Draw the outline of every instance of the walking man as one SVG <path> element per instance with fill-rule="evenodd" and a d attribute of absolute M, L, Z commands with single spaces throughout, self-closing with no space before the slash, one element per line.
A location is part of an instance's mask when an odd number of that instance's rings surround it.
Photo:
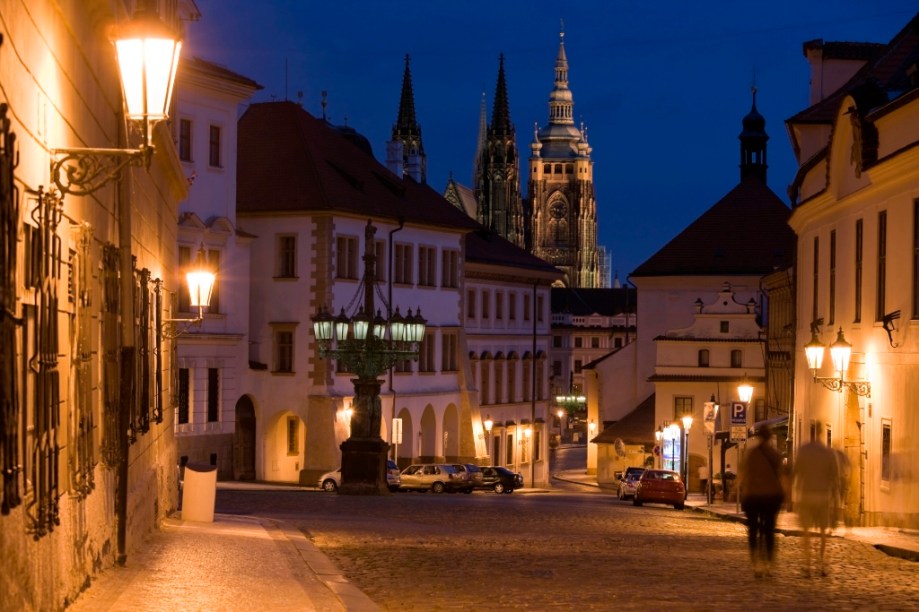
<path fill-rule="evenodd" d="M 771 442 L 773 435 L 771 429 L 766 425 L 762 425 L 754 434 L 755 444 L 748 449 L 742 462 L 739 477 L 739 489 L 741 506 L 747 517 L 748 537 L 748 544 L 755 577 L 759 578 L 770 575 L 775 555 L 775 529 L 777 517 L 784 500 L 783 467 L 782 457 Z"/>
<path fill-rule="evenodd" d="M 817 570 L 821 576 L 827 576 L 825 553 L 828 531 L 834 526 L 836 518 L 836 507 L 839 496 L 839 474 L 836 454 L 818 439 L 809 442 L 798 449 L 793 469 L 795 502 L 801 527 L 804 532 L 803 538 L 805 562 L 805 575 L 810 577 L 811 559 L 811 529 L 817 530 L 819 539 L 817 561 Z"/>

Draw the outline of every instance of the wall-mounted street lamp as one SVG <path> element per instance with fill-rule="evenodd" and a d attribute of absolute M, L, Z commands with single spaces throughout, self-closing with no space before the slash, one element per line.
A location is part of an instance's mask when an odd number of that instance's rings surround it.
<path fill-rule="evenodd" d="M 486 456 L 491 456 L 491 443 L 492 445 L 491 433 L 494 423 L 488 415 L 483 423 L 486 433 Z"/>
<path fill-rule="evenodd" d="M 388 494 L 389 490 L 385 477 L 385 464 L 389 445 L 380 437 L 381 421 L 381 405 L 379 395 L 382 383 L 380 376 L 397 362 L 408 359 L 417 359 L 427 323 L 418 310 L 413 316 L 411 309 L 404 318 L 397 309 L 387 320 L 374 308 L 376 257 L 374 246 L 375 228 L 369 219 L 365 229 L 364 275 L 362 283 L 363 303 L 356 306 L 350 317 L 343 309 L 336 318 L 323 306 L 313 318 L 313 328 L 321 357 L 330 357 L 338 361 L 342 370 L 357 375 L 352 381 L 355 389 L 354 412 L 351 421 L 351 436 L 341 444 L 342 456 L 342 483 L 338 490 L 340 494 Z"/>
<path fill-rule="evenodd" d="M 662 427 L 660 427 L 655 431 L 656 449 L 656 453 L 660 459 L 656 467 L 663 470 L 663 445 L 664 433 Z"/>
<path fill-rule="evenodd" d="M 833 377 L 818 377 L 817 373 L 821 367 L 826 347 L 819 341 L 816 326 L 812 324 L 812 338 L 804 347 L 808 366 L 812 371 L 814 382 L 819 382 L 832 391 L 842 392 L 843 388 L 847 388 L 858 396 L 870 397 L 870 381 L 861 381 L 845 380 L 845 375 L 848 370 L 851 355 L 852 345 L 846 341 L 842 328 L 839 328 L 836 340 L 829 347 L 830 354 L 834 370 L 837 376 Z"/>
<path fill-rule="evenodd" d="M 195 264 L 186 272 L 186 282 L 190 297 L 190 307 L 197 312 L 197 316 L 193 318 L 176 318 L 164 319 L 160 327 L 160 333 L 163 338 L 174 338 L 188 331 L 194 326 L 200 324 L 204 317 L 204 310 L 209 307 L 213 288 L 216 280 L 216 273 L 207 266 L 203 245 L 198 252 Z M 159 302 L 162 289 L 162 279 L 154 279 L 155 289 Z"/>
<path fill-rule="evenodd" d="M 142 123 L 143 143 L 136 149 L 68 148 L 52 148 L 51 179 L 62 194 L 89 195 L 119 177 L 126 166 L 149 166 L 154 150 L 151 141 L 152 128 L 157 122 L 167 119 L 182 44 L 175 32 L 159 19 L 153 1 L 141 0 L 131 19 L 117 28 L 113 40 L 116 51 L 125 104 L 126 119 Z"/>

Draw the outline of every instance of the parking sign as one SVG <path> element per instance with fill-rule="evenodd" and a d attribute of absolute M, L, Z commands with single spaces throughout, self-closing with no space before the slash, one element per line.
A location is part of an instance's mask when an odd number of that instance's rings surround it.
<path fill-rule="evenodd" d="M 747 413 L 746 415 L 747 408 L 746 404 L 742 402 L 731 402 L 731 423 L 737 425 L 746 425 L 747 421 Z"/>

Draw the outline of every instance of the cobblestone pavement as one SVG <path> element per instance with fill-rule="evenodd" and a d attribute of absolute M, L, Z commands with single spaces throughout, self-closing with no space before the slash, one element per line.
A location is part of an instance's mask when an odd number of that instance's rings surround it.
<path fill-rule="evenodd" d="M 919 608 L 919 566 L 913 562 L 891 557 L 864 543 L 834 537 L 828 543 L 829 576 L 806 578 L 801 537 L 779 536 L 777 567 L 770 578 L 755 579 L 747 557 L 744 526 L 701 513 L 651 505 L 637 508 L 606 493 L 585 495 L 539 492 L 507 495 L 479 492 L 469 495 L 403 493 L 385 497 L 349 497 L 310 491 L 280 492 L 218 491 L 218 512 L 250 514 L 288 521 L 300 529 L 339 569 L 343 576 L 384 610 L 615 609 L 681 608 L 688 609 L 844 609 L 898 610 Z"/>

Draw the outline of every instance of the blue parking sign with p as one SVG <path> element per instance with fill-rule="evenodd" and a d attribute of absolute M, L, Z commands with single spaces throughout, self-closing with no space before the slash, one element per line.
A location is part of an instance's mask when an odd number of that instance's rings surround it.
<path fill-rule="evenodd" d="M 731 407 L 731 424 L 746 424 L 747 421 L 746 416 L 747 405 L 742 402 L 732 402 Z"/>

